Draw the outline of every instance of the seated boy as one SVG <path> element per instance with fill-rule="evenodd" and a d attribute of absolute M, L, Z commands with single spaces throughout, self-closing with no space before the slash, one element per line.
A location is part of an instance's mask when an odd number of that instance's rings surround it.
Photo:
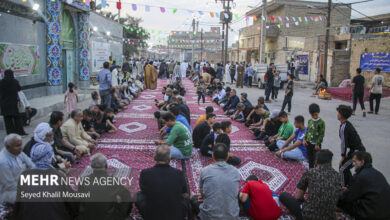
<path fill-rule="evenodd" d="M 215 143 L 222 143 L 226 145 L 228 149 L 228 151 L 230 151 L 230 139 L 228 135 L 231 133 L 232 129 L 232 123 L 229 121 L 225 121 L 221 122 L 221 128 L 223 132 L 222 134 L 218 135 L 218 136 L 215 141 Z M 229 159 L 228 157 L 227 163 L 228 163 L 234 166 L 239 166 L 237 165 L 241 164 L 241 159 L 233 154 L 234 153 L 229 152 Z"/>
<path fill-rule="evenodd" d="M 295 131 L 286 141 L 282 140 L 277 141 L 277 146 L 276 150 L 280 150 L 276 152 L 276 156 L 287 159 L 299 160 L 303 160 L 307 159 L 306 147 L 303 144 L 303 139 L 305 135 L 306 129 L 304 123 L 304 117 L 299 115 L 295 117 L 294 126 L 295 124 L 296 129 Z M 290 144 L 292 140 L 293 141 L 294 139 L 294 144 Z"/>
<path fill-rule="evenodd" d="M 257 105 L 254 110 L 251 111 L 251 112 L 246 119 L 245 125 L 251 130 L 260 129 L 266 119 L 269 118 L 270 114 L 270 112 L 266 110 L 259 105 Z"/>
<path fill-rule="evenodd" d="M 202 155 L 211 157 L 211 156 L 213 152 L 212 150 L 216 139 L 218 136 L 218 135 L 222 133 L 221 124 L 219 123 L 214 123 L 213 127 L 213 131 L 206 136 L 202 141 L 200 149 Z"/>
<path fill-rule="evenodd" d="M 197 120 L 195 124 L 196 127 L 198 124 L 203 122 L 206 121 L 206 118 L 208 114 L 213 113 L 214 110 L 212 106 L 207 106 L 205 109 L 206 113 L 200 116 Z"/>
<path fill-rule="evenodd" d="M 117 131 L 117 129 L 115 125 L 113 124 L 114 118 L 114 110 L 111 108 L 107 108 L 104 113 L 102 122 L 105 123 L 106 123 L 106 131 L 110 133 L 113 133 Z"/>
<path fill-rule="evenodd" d="M 270 151 L 274 151 L 277 149 L 276 142 L 280 140 L 286 140 L 292 135 L 294 131 L 294 127 L 292 123 L 289 121 L 287 113 L 285 111 L 281 111 L 279 114 L 279 119 L 282 123 L 279 129 L 277 134 L 269 138 L 268 141 L 265 142 L 265 144 L 269 149 Z"/>
<path fill-rule="evenodd" d="M 92 120 L 92 113 L 89 109 L 85 109 L 83 112 L 83 120 L 81 122 L 84 129 L 87 133 L 89 135 L 94 139 L 98 138 L 101 136 L 95 131 L 94 126 Z"/>

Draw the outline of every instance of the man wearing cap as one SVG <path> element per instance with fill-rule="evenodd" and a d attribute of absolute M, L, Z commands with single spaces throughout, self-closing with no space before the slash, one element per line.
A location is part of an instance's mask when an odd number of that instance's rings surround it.
<path fill-rule="evenodd" d="M 251 102 L 247 99 L 248 95 L 247 93 L 241 93 L 241 95 L 240 99 L 243 104 L 247 106 L 252 106 Z"/>
<path fill-rule="evenodd" d="M 241 102 L 237 104 L 237 110 L 234 115 L 231 116 L 231 119 L 240 122 L 245 122 L 246 119 L 254 108 L 253 107 L 252 105 L 246 105 L 242 102 Z"/>

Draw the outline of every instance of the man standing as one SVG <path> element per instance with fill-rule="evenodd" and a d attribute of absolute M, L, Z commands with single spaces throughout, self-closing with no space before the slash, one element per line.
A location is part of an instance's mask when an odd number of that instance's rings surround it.
<path fill-rule="evenodd" d="M 370 105 L 370 111 L 367 113 L 372 114 L 373 114 L 373 108 L 374 98 L 376 102 L 375 109 L 375 114 L 378 114 L 379 109 L 380 105 L 380 102 L 382 94 L 382 85 L 384 81 L 384 79 L 383 75 L 380 75 L 381 69 L 377 67 L 374 73 L 375 74 L 372 80 L 372 84 L 370 90 L 370 99 L 369 97 Z"/>
<path fill-rule="evenodd" d="M 188 205 L 185 199 L 187 192 L 186 182 L 182 171 L 172 167 L 169 165 L 171 158 L 171 152 L 169 147 L 165 145 L 161 145 L 156 148 L 154 159 L 157 163 L 154 167 L 142 170 L 140 174 L 139 184 L 141 192 L 136 193 L 136 206 L 145 220 L 152 220 L 156 219 L 169 220 L 181 220 L 185 218 L 186 212 Z"/>
<path fill-rule="evenodd" d="M 188 63 L 185 61 L 183 62 L 182 62 L 180 66 L 181 72 L 181 77 L 184 78 L 186 77 L 186 72 L 188 67 Z"/>
<path fill-rule="evenodd" d="M 34 163 L 31 160 L 22 150 L 23 148 L 22 143 L 22 139 L 19 135 L 15 134 L 10 134 L 5 137 L 4 142 L 5 146 L 0 152 L 0 201 L 4 203 L 9 203 L 13 204 L 15 202 L 16 198 L 18 181 L 21 173 L 26 169 L 31 169 L 35 167 Z"/>
<path fill-rule="evenodd" d="M 356 105 L 357 105 L 357 101 L 358 99 L 363 112 L 363 117 L 366 117 L 366 115 L 364 103 L 364 86 L 365 80 L 364 76 L 361 75 L 362 69 L 357 67 L 356 72 L 357 75 L 353 77 L 352 83 L 353 101 L 353 110 L 352 115 L 355 115 Z"/>
<path fill-rule="evenodd" d="M 97 81 L 99 82 L 99 92 L 101 99 L 101 104 L 103 104 L 110 108 L 111 105 L 111 99 L 110 90 L 112 82 L 111 83 L 112 78 L 111 73 L 109 69 L 110 64 L 108 63 L 110 62 L 105 62 L 103 65 L 104 69 L 100 71 L 97 77 Z"/>
<path fill-rule="evenodd" d="M 230 74 L 231 85 L 232 83 L 233 85 L 234 79 L 235 81 L 236 67 L 236 63 L 235 65 L 233 61 L 229 68 Z"/>
<path fill-rule="evenodd" d="M 169 79 L 172 75 L 175 67 L 175 63 L 176 64 L 174 60 L 172 60 L 168 65 L 168 74 L 167 78 Z"/>
<path fill-rule="evenodd" d="M 275 68 L 274 63 L 271 63 L 267 71 L 266 76 L 266 85 L 265 94 L 266 98 L 265 102 L 272 102 L 269 99 L 270 96 L 273 88 L 274 78 L 274 70 Z"/>
<path fill-rule="evenodd" d="M 353 157 L 353 163 L 356 172 L 353 183 L 349 188 L 343 188 L 344 192 L 340 198 L 338 205 L 341 208 L 356 219 L 360 219 L 371 220 L 371 219 L 380 220 L 390 219 L 390 211 L 388 203 L 388 199 L 390 196 L 390 187 L 382 173 L 381 173 L 372 166 L 372 156 L 367 152 L 356 152 Z"/>
<path fill-rule="evenodd" d="M 243 64 L 240 64 L 237 68 L 237 75 L 236 84 L 236 88 L 240 88 L 239 87 L 243 88 L 243 79 L 245 72 L 245 68 Z"/>
<path fill-rule="evenodd" d="M 198 206 L 200 208 L 195 212 L 199 212 L 199 216 L 201 220 L 210 219 L 224 220 L 239 219 L 239 207 L 238 203 L 239 185 L 241 176 L 236 168 L 226 162 L 229 156 L 228 153 L 228 149 L 225 144 L 220 143 L 213 146 L 213 151 L 212 158 L 215 163 L 212 164 L 202 169 L 200 175 L 200 182 L 199 186 L 200 190 L 200 195 L 194 196 L 193 195 L 192 202 L 196 210 Z"/>
<path fill-rule="evenodd" d="M 250 63 L 247 65 L 249 65 L 246 70 L 246 73 L 248 77 L 248 85 L 251 89 L 252 85 L 252 79 L 254 74 L 254 70 L 252 65 Z"/>
<path fill-rule="evenodd" d="M 295 199 L 291 194 L 285 192 L 281 193 L 279 198 L 281 203 L 285 206 L 297 220 L 310 219 L 336 219 L 336 207 L 339 193 L 341 186 L 338 172 L 333 169 L 331 164 L 332 162 L 333 153 L 328 150 L 319 150 L 316 155 L 316 167 L 308 170 L 304 172 L 297 186 L 297 191 Z M 307 199 L 305 199 L 305 194 L 308 193 Z"/>

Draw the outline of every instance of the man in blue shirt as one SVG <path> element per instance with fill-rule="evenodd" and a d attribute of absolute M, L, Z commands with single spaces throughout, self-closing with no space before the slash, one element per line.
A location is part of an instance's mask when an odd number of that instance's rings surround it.
<path fill-rule="evenodd" d="M 241 97 L 240 98 L 242 103 L 246 106 L 252 106 L 251 102 L 247 99 L 247 95 L 248 97 L 247 93 L 241 93 Z"/>
<path fill-rule="evenodd" d="M 237 96 L 236 94 L 236 90 L 234 89 L 232 90 L 231 90 L 229 99 L 225 106 L 224 105 L 223 109 L 225 112 L 225 114 L 230 115 L 234 113 L 237 109 L 236 110 L 236 105 L 238 104 L 240 100 Z"/>
<path fill-rule="evenodd" d="M 254 75 L 254 71 L 253 67 L 249 62 L 249 66 L 247 67 L 246 72 L 248 79 L 248 85 L 251 89 L 252 85 L 252 79 Z"/>
<path fill-rule="evenodd" d="M 175 116 L 176 120 L 177 121 L 181 122 L 191 133 L 191 128 L 189 123 L 186 118 L 187 117 L 184 117 L 181 113 L 180 115 L 180 110 L 178 105 L 174 104 L 171 104 L 169 107 L 169 112 L 170 112 Z M 166 131 L 169 132 L 170 130 L 168 127 Z"/>
<path fill-rule="evenodd" d="M 295 117 L 295 121 L 294 124 L 296 128 L 295 132 L 289 137 L 286 141 L 282 140 L 277 141 L 277 146 L 280 150 L 275 154 L 279 157 L 287 159 L 299 160 L 303 160 L 307 159 L 307 155 L 306 148 L 303 144 L 303 139 L 305 135 L 306 129 L 304 123 L 304 117 L 299 115 L 300 116 Z M 294 140 L 294 143 L 290 145 L 290 141 Z"/>
<path fill-rule="evenodd" d="M 108 63 L 110 62 L 105 62 L 103 65 L 104 69 L 100 71 L 97 77 L 97 81 L 99 82 L 99 92 L 101 99 L 101 104 L 103 104 L 110 108 L 111 105 L 111 97 L 110 93 L 111 83 L 112 78 L 111 73 L 109 69 L 110 64 Z"/>

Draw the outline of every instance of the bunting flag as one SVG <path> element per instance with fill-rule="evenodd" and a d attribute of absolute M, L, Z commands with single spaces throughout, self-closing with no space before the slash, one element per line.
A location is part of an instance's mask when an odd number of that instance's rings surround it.
<path fill-rule="evenodd" d="M 271 20 L 274 21 L 276 19 L 272 16 L 270 16 Z"/>
<path fill-rule="evenodd" d="M 178 9 L 176 8 L 173 9 L 173 14 L 175 14 L 176 13 Z"/>
<path fill-rule="evenodd" d="M 254 15 L 253 16 L 254 21 L 257 21 L 257 17 L 258 16 Z"/>
<path fill-rule="evenodd" d="M 280 28 L 280 24 L 277 24 L 277 27 Z"/>
<path fill-rule="evenodd" d="M 318 15 L 316 18 L 315 16 L 315 21 L 317 22 L 319 20 Z"/>
<path fill-rule="evenodd" d="M 299 22 L 303 22 L 302 21 L 301 17 L 298 17 Z"/>
<path fill-rule="evenodd" d="M 121 10 L 121 2 L 116 2 L 117 9 L 120 10 Z"/>
<path fill-rule="evenodd" d="M 324 20 L 327 20 L 327 18 L 328 17 L 324 16 Z"/>
<path fill-rule="evenodd" d="M 314 20 L 312 16 L 311 15 L 310 18 L 313 22 Z"/>
<path fill-rule="evenodd" d="M 298 20 L 297 22 L 296 20 L 295 25 L 298 26 L 299 24 Z"/>
<path fill-rule="evenodd" d="M 134 12 L 135 11 L 137 10 L 137 5 L 136 4 L 132 4 L 132 8 Z"/>
<path fill-rule="evenodd" d="M 212 12 L 210 12 L 210 17 L 213 18 L 214 18 L 214 13 Z"/>
<path fill-rule="evenodd" d="M 225 20 L 226 19 L 230 18 L 229 17 L 229 14 L 228 13 L 224 13 Z"/>
<path fill-rule="evenodd" d="M 287 16 L 285 17 L 287 21 L 289 21 L 289 17 Z"/>
<path fill-rule="evenodd" d="M 107 4 L 106 5 L 106 0 L 102 0 L 101 4 L 102 8 L 105 8 Z"/>
<path fill-rule="evenodd" d="M 161 13 L 165 13 L 165 11 L 166 11 L 164 7 L 160 7 L 160 9 Z"/>
<path fill-rule="evenodd" d="M 308 23 L 308 20 L 306 16 L 304 18 L 306 23 L 307 21 Z"/>
<path fill-rule="evenodd" d="M 282 17 L 280 16 L 278 16 L 279 21 L 282 21 Z"/>
<path fill-rule="evenodd" d="M 319 16 L 319 18 L 322 22 L 322 16 Z"/>
<path fill-rule="evenodd" d="M 262 15 L 262 20 L 265 21 L 266 20 L 265 16 Z"/>
<path fill-rule="evenodd" d="M 90 0 L 85 0 L 85 3 L 88 7 L 90 4 Z"/>
<path fill-rule="evenodd" d="M 145 6 L 145 10 L 146 12 L 150 12 L 150 6 L 146 5 Z"/>
<path fill-rule="evenodd" d="M 286 27 L 289 28 L 289 23 L 286 23 Z"/>
<path fill-rule="evenodd" d="M 249 16 L 247 15 L 245 15 L 245 19 L 248 20 L 249 18 Z"/>
<path fill-rule="evenodd" d="M 293 15 L 292 17 L 292 18 L 295 23 L 296 19 Z"/>
<path fill-rule="evenodd" d="M 220 18 L 220 16 L 218 12 L 216 12 L 214 13 L 217 18 Z"/>
<path fill-rule="evenodd" d="M 266 26 L 266 29 L 269 29 L 270 27 L 271 26 Z"/>
<path fill-rule="evenodd" d="M 198 11 L 199 14 L 202 15 L 204 14 L 203 11 Z"/>
<path fill-rule="evenodd" d="M 128 30 L 131 28 L 128 26 L 123 25 L 124 28 Z"/>
<path fill-rule="evenodd" d="M 238 14 L 234 14 L 235 18 L 238 20 L 239 19 L 239 15 Z"/>

